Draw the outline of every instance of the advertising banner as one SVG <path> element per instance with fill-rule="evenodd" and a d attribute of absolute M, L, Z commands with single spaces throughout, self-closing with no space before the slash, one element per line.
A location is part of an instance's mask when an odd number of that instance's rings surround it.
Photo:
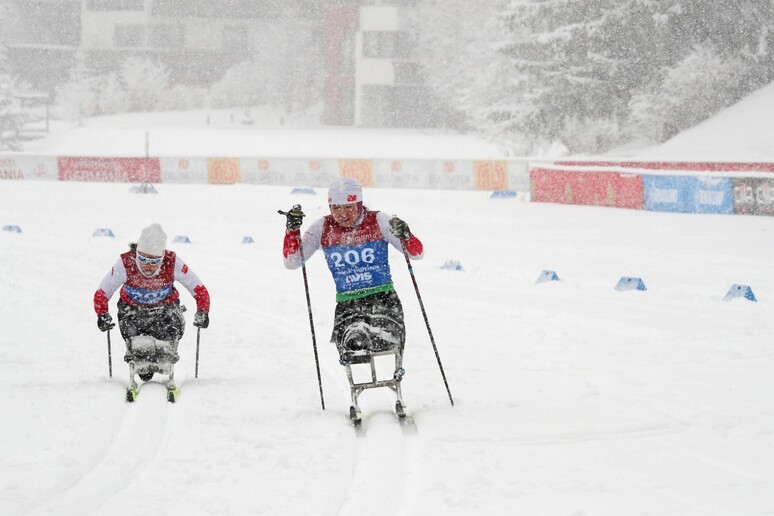
<path fill-rule="evenodd" d="M 693 213 L 696 183 L 694 177 L 684 176 L 660 176 L 644 175 L 643 179 L 645 191 L 645 209 L 651 211 Z"/>
<path fill-rule="evenodd" d="M 200 158 L 160 158 L 161 175 L 163 184 L 164 183 L 208 184 L 208 171 L 206 158 Z"/>
<path fill-rule="evenodd" d="M 469 160 L 464 160 L 446 161 L 438 160 L 433 162 L 429 178 L 429 187 L 433 189 L 454 190 L 470 190 L 475 188 L 473 168 L 473 162 Z"/>
<path fill-rule="evenodd" d="M 490 190 L 495 191 L 508 189 L 508 176 L 507 163 L 504 161 L 489 160 L 485 161 L 473 161 L 474 179 L 475 190 Z"/>
<path fill-rule="evenodd" d="M 57 157 L 59 180 L 64 181 L 109 182 L 129 182 L 136 183 L 146 181 L 153 183 L 159 183 L 161 178 L 159 158 L 119 158 L 97 157 Z"/>
<path fill-rule="evenodd" d="M 508 178 L 508 189 L 519 192 L 529 193 L 531 189 L 531 186 L 529 170 L 529 163 L 526 161 L 515 161 L 511 160 L 507 162 Z"/>
<path fill-rule="evenodd" d="M 643 184 L 640 176 L 635 174 L 625 174 L 614 172 L 587 172 L 555 170 L 544 168 L 536 168 L 531 170 L 530 174 L 532 182 L 531 201 L 570 204 L 614 207 L 634 209 L 642 209 L 644 204 Z"/>
<path fill-rule="evenodd" d="M 339 162 L 340 177 L 349 177 L 358 180 L 363 187 L 368 187 L 375 186 L 375 175 L 372 160 L 358 159 L 341 159 Z"/>
<path fill-rule="evenodd" d="M 234 184 L 240 182 L 240 160 L 237 158 L 207 158 L 208 183 L 213 184 L 222 184 L 220 185 Z"/>
<path fill-rule="evenodd" d="M 429 160 L 384 160 L 374 160 L 375 186 L 382 188 L 429 188 L 430 180 L 430 176 L 433 170 L 433 161 Z"/>
<path fill-rule="evenodd" d="M 328 186 L 332 180 L 338 176 L 338 160 L 332 159 L 322 160 L 298 158 L 241 158 L 241 179 L 243 183 L 256 184 L 321 187 Z"/>
<path fill-rule="evenodd" d="M 758 178 L 734 178 L 732 182 L 733 186 L 734 210 L 735 214 L 766 215 L 770 216 L 774 215 L 774 178 L 770 179 Z"/>
<path fill-rule="evenodd" d="M 696 177 L 696 196 L 695 213 L 702 213 L 733 214 L 734 210 L 732 178 Z"/>
<path fill-rule="evenodd" d="M 686 176 L 655 176 L 645 175 L 643 179 L 645 187 L 645 209 L 655 211 L 690 213 L 733 213 L 734 206 L 732 192 L 732 183 L 730 178 L 701 178 Z"/>
<path fill-rule="evenodd" d="M 0 180 L 58 180 L 58 173 L 57 158 L 48 156 L 0 156 Z"/>

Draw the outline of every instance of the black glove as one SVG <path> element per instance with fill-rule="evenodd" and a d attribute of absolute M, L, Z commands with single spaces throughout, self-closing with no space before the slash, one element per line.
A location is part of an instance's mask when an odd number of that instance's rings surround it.
<path fill-rule="evenodd" d="M 209 325 L 209 317 L 207 312 L 203 310 L 198 310 L 194 316 L 193 325 L 199 328 L 204 328 L 206 329 Z"/>
<path fill-rule="evenodd" d="M 299 230 L 302 224 L 305 214 L 303 213 L 300 205 L 294 205 L 289 212 L 285 212 L 286 218 L 286 229 L 289 231 L 294 231 Z"/>
<path fill-rule="evenodd" d="M 393 234 L 398 238 L 403 241 L 409 239 L 411 235 L 409 227 L 406 222 L 395 216 L 390 220 L 390 229 Z"/>
<path fill-rule="evenodd" d="M 108 331 L 115 327 L 115 323 L 112 322 L 112 317 L 108 312 L 104 312 L 98 316 L 97 325 L 99 329 L 103 332 Z"/>

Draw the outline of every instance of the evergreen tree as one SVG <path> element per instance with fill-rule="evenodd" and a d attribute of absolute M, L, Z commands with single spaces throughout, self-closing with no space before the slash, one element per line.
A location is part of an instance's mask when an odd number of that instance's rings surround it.
<path fill-rule="evenodd" d="M 77 121 L 99 114 L 99 108 L 97 90 L 97 79 L 85 63 L 85 58 L 82 52 L 78 52 L 75 57 L 75 62 L 69 73 L 68 81 L 57 89 L 55 101 L 55 112 L 62 119 Z"/>
<path fill-rule="evenodd" d="M 124 61 L 120 71 L 120 81 L 126 93 L 126 100 L 129 111 L 138 112 L 146 112 L 164 110 L 164 99 L 170 87 L 170 78 L 168 70 L 164 65 L 145 58 L 130 57 Z"/>
<path fill-rule="evenodd" d="M 420 3 L 413 20 L 418 36 L 416 55 L 422 64 L 426 82 L 445 113 L 438 117 L 446 120 L 447 125 L 454 127 L 477 126 L 482 106 L 489 101 L 496 101 L 498 96 L 492 94 L 502 86 L 509 86 L 498 81 L 497 76 L 504 71 L 507 65 L 495 47 L 500 39 L 496 16 L 505 6 L 507 0 L 426 0 Z M 480 127 L 481 131 L 487 131 L 486 127 Z"/>
<path fill-rule="evenodd" d="M 774 73 L 774 6 L 770 0 L 741 0 L 734 2 L 717 2 L 713 0 L 511 0 L 507 3 L 448 0 L 423 0 L 424 13 L 436 13 L 436 20 L 419 22 L 425 33 L 420 47 L 427 60 L 428 81 L 440 98 L 460 108 L 471 125 L 515 152 L 533 152 L 558 138 L 573 151 L 601 151 L 636 133 L 635 128 L 649 127 L 648 134 L 659 141 L 674 131 L 690 126 L 772 80 Z M 696 72 L 703 65 L 716 71 L 714 78 Z"/>

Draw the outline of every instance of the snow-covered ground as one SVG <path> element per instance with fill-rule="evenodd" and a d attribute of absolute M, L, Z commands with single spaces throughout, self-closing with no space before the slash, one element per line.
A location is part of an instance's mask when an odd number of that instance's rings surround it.
<path fill-rule="evenodd" d="M 402 216 L 425 244 L 425 259 L 413 266 L 456 406 L 450 405 L 408 272 L 400 254 L 392 255 L 393 275 L 406 312 L 408 337 L 403 394 L 416 419 L 417 433 L 404 432 L 391 412 L 394 395 L 373 390 L 363 394 L 365 437 L 357 437 L 347 417 L 349 394 L 345 375 L 329 340 L 334 304 L 333 283 L 320 255 L 307 263 L 326 409 L 321 409 L 301 271 L 285 271 L 280 258 L 284 219 L 275 212 L 300 202 L 311 220 L 326 213 L 324 194 L 292 196 L 288 187 L 253 186 L 159 185 L 157 195 L 129 194 L 129 185 L 0 181 L 0 225 L 19 224 L 23 233 L 0 232 L 0 386 L 3 396 L 0 430 L 0 514 L 113 515 L 556 515 L 760 515 L 774 513 L 774 353 L 772 349 L 774 282 L 774 218 L 676 214 L 493 200 L 484 192 L 366 189 L 366 205 Z M 167 404 L 162 384 L 147 384 L 135 405 L 123 402 L 127 374 L 118 331 L 112 331 L 113 379 L 109 378 L 106 335 L 99 332 L 91 306 L 93 292 L 120 252 L 153 220 L 162 223 L 170 236 L 189 235 L 192 244 L 170 244 L 204 280 L 212 295 L 211 328 L 201 331 L 199 377 L 194 379 L 196 334 L 189 321 L 176 374 L 182 386 L 178 404 Z M 107 143 L 82 133 L 73 154 L 113 154 Z M 734 283 L 750 284 L 759 302 L 721 300 Z M 234 132 L 200 129 L 212 149 L 229 148 Z M 614 291 L 620 276 L 642 276 L 648 291 Z M 368 151 L 376 147 L 374 133 L 351 133 L 347 146 Z M 457 152 L 463 145 L 441 141 L 423 146 L 427 155 Z M 535 284 L 543 269 L 555 270 L 563 281 Z M 446 260 L 458 260 L 466 271 L 442 270 Z M 95 228 L 111 228 L 117 237 L 92 237 Z M 192 309 L 194 302 L 183 289 L 182 300 Z M 256 244 L 241 244 L 243 236 L 253 236 Z M 299 150 L 314 143 L 298 139 Z"/>
<path fill-rule="evenodd" d="M 632 154 L 638 158 L 659 160 L 666 159 L 681 159 L 707 161 L 774 161 L 774 148 L 772 122 L 774 115 L 774 82 L 760 89 L 709 119 L 677 135 L 662 145 L 636 150 Z"/>
<path fill-rule="evenodd" d="M 252 108 L 248 119 L 244 110 L 205 110 L 180 113 L 150 113 L 115 115 L 85 120 L 81 126 L 58 123 L 47 138 L 26 143 L 24 151 L 29 154 L 73 156 L 106 156 L 145 157 L 147 136 L 149 155 L 156 157 L 179 156 L 234 157 L 260 156 L 272 157 L 345 158 L 385 158 L 488 159 L 505 157 L 496 147 L 478 138 L 449 131 L 423 130 L 356 129 L 345 127 L 323 127 L 309 119 L 289 120 L 270 109 Z"/>

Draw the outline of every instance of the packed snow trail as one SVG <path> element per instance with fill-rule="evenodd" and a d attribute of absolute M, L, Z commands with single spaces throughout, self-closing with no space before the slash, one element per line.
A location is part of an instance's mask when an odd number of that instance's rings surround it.
<path fill-rule="evenodd" d="M 30 516 L 76 514 L 80 515 L 105 514 L 100 509 L 104 503 L 113 498 L 116 494 L 131 488 L 134 482 L 140 478 L 145 470 L 154 468 L 163 453 L 167 441 L 173 433 L 174 406 L 166 401 L 166 386 L 153 381 L 142 386 L 142 394 L 136 402 L 126 405 L 121 422 L 108 448 L 101 454 L 101 458 L 83 475 L 46 496 L 39 505 L 29 511 Z M 124 403 L 122 392 L 116 391 L 116 403 Z"/>
<path fill-rule="evenodd" d="M 373 404 L 368 404 L 371 408 L 364 411 L 362 426 L 357 432 L 353 429 L 355 437 L 352 475 L 336 516 L 360 516 L 366 511 L 370 516 L 411 515 L 416 492 L 411 488 L 416 485 L 418 470 L 418 458 L 419 436 L 414 432 L 405 432 L 402 424 L 394 413 L 383 410 L 373 410 Z M 390 395 L 381 397 L 380 402 L 389 401 Z"/>

